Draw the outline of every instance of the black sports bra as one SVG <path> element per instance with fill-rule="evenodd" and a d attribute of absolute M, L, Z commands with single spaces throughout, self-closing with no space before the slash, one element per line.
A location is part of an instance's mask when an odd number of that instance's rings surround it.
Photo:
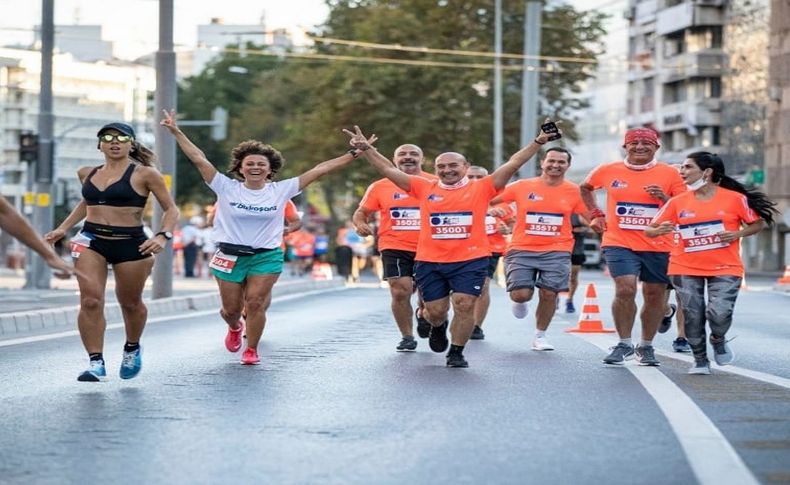
<path fill-rule="evenodd" d="M 82 195 L 87 205 L 103 205 L 117 207 L 145 207 L 147 201 L 147 197 L 141 195 L 134 190 L 130 181 L 132 174 L 135 169 L 135 163 L 130 163 L 120 180 L 109 185 L 104 191 L 100 191 L 92 182 L 91 179 L 98 169 L 102 168 L 103 165 L 94 168 L 85 179 L 82 188 Z"/>

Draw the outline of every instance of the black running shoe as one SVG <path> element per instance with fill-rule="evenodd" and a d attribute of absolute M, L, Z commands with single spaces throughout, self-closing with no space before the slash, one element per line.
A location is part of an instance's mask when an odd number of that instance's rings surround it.
<path fill-rule="evenodd" d="M 420 338 L 428 338 L 430 333 L 431 325 L 428 321 L 417 313 L 420 310 L 418 309 L 415 313 L 417 324 L 417 333 Z"/>
<path fill-rule="evenodd" d="M 443 324 L 437 327 L 433 326 L 430 327 L 429 338 L 429 345 L 432 351 L 439 353 L 446 351 L 449 345 L 449 341 L 446 334 L 448 326 L 448 321 L 445 321 Z"/>
<path fill-rule="evenodd" d="M 677 306 L 675 304 L 669 303 L 670 310 L 670 314 L 663 317 L 663 318 L 658 329 L 658 333 L 666 333 L 671 326 L 673 317 L 675 316 L 677 310 Z"/>
<path fill-rule="evenodd" d="M 446 366 L 456 368 L 464 368 L 468 367 L 468 363 L 461 352 L 452 352 L 452 351 L 447 354 L 446 361 Z"/>
<path fill-rule="evenodd" d="M 471 340 L 481 340 L 485 339 L 485 335 L 481 327 L 480 327 L 476 325 L 474 328 L 472 333 L 470 337 Z"/>
<path fill-rule="evenodd" d="M 399 344 L 396 347 L 396 351 L 401 352 L 411 352 L 415 351 L 417 347 L 417 343 L 416 339 L 412 336 L 403 337 Z"/>

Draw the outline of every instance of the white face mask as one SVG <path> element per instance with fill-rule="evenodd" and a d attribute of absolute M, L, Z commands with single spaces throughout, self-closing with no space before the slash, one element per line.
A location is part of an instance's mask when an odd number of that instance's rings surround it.
<path fill-rule="evenodd" d="M 698 190 L 699 189 L 708 183 L 705 181 L 704 177 L 701 177 L 701 178 L 694 182 L 690 184 L 686 184 L 688 189 L 692 191 Z"/>

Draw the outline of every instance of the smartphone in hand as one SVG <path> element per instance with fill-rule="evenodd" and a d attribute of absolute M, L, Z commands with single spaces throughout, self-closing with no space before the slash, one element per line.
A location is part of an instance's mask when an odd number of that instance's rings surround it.
<path fill-rule="evenodd" d="M 558 139 L 562 137 L 562 136 L 555 122 L 550 121 L 541 125 L 541 130 L 545 133 L 550 135 L 547 141 L 553 141 Z"/>

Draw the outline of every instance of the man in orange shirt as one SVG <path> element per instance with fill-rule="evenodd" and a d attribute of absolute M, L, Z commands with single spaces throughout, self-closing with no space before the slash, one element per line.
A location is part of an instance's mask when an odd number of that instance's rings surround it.
<path fill-rule="evenodd" d="M 655 160 L 655 154 L 660 147 L 657 133 L 648 127 L 627 130 L 624 141 L 625 159 L 596 167 L 580 186 L 581 195 L 592 215 L 591 228 L 602 235 L 603 254 L 615 285 L 615 296 L 612 306 L 613 318 L 620 340 L 603 362 L 607 364 L 621 365 L 636 354 L 640 365 L 658 366 L 659 362 L 655 356 L 652 340 L 664 315 L 667 286 L 670 282 L 667 273 L 669 255 L 672 245 L 671 236 L 663 236 L 651 240 L 643 232 L 668 198 L 685 191 L 685 184 L 675 168 Z M 644 303 L 640 314 L 642 327 L 641 341 L 635 350 L 631 337 L 637 309 L 636 303 L 637 279 L 641 280 Z M 605 189 L 607 196 L 607 212 L 598 208 L 593 192 L 598 189 Z"/>
<path fill-rule="evenodd" d="M 389 284 L 391 299 L 391 308 L 402 338 L 395 350 L 401 352 L 416 351 L 417 343 L 413 335 L 411 296 L 414 291 L 414 261 L 420 229 L 420 212 L 418 200 L 394 184 L 391 180 L 383 178 L 370 185 L 352 217 L 358 235 L 365 237 L 373 235 L 373 229 L 368 223 L 375 214 L 380 214 L 380 223 L 378 231 L 378 243 L 383 265 L 383 277 Z M 412 144 L 403 144 L 395 150 L 393 159 L 395 166 L 405 174 L 430 178 L 434 176 L 422 170 L 423 153 L 420 147 Z M 418 334 L 426 339 L 431 325 L 422 318 L 418 318 Z"/>
<path fill-rule="evenodd" d="M 377 170 L 403 190 L 416 197 L 420 203 L 421 228 L 416 257 L 415 278 L 425 303 L 425 317 L 431 324 L 429 346 L 435 352 L 444 352 L 450 346 L 446 363 L 448 367 L 469 367 L 462 351 L 474 328 L 474 306 L 485 282 L 490 254 L 485 229 L 485 217 L 491 198 L 504 187 L 512 175 L 552 136 L 541 131 L 536 140 L 520 150 L 492 174 L 473 183 L 465 176 L 470 164 L 462 154 L 454 152 L 441 153 L 435 160 L 435 170 L 438 180 L 431 180 L 406 174 L 394 167 L 388 159 L 376 151 L 372 144 L 376 139 L 375 135 L 368 140 L 356 126 L 354 132 L 343 130 L 351 136 L 351 145 L 360 150 Z M 452 329 L 452 346 L 447 338 L 448 316 L 451 303 L 454 311 Z"/>
<path fill-rule="evenodd" d="M 536 312 L 536 330 L 531 349 L 539 351 L 555 350 L 546 337 L 546 332 L 555 312 L 559 292 L 567 290 L 571 271 L 571 254 L 574 243 L 571 220 L 571 214 L 583 214 L 587 212 L 577 185 L 563 178 L 571 164 L 571 155 L 565 148 L 551 147 L 541 162 L 541 176 L 517 181 L 507 186 L 503 192 L 491 203 L 516 203 L 516 223 L 505 257 L 507 289 L 513 302 L 512 308 L 515 318 L 525 318 L 528 312 L 527 303 L 533 298 L 535 286 L 539 289 L 539 301 Z"/>
<path fill-rule="evenodd" d="M 507 246 L 507 240 L 505 235 L 510 234 L 510 227 L 514 221 L 513 212 L 508 204 L 499 204 L 491 208 L 486 215 L 486 234 L 488 238 L 489 248 L 492 254 L 489 260 L 488 274 L 480 296 L 475 305 L 475 323 L 470 340 L 483 340 L 485 336 L 482 327 L 490 305 L 490 281 L 494 277 L 499 261 Z M 471 180 L 479 180 L 488 175 L 488 170 L 480 166 L 470 166 L 467 172 L 467 177 Z"/>

